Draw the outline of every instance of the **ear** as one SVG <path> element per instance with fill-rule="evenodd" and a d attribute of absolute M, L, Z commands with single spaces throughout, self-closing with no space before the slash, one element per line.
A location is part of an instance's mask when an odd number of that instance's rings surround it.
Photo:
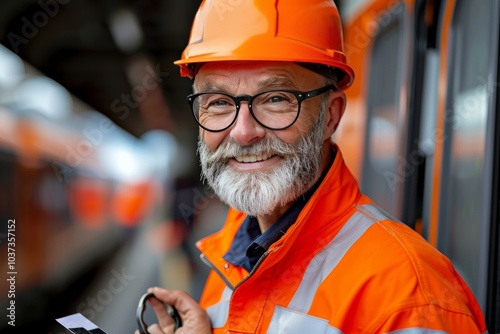
<path fill-rule="evenodd" d="M 326 113 L 326 120 L 324 140 L 329 139 L 333 135 L 337 128 L 339 124 L 346 107 L 346 97 L 344 91 L 335 91 L 330 93 Z"/>

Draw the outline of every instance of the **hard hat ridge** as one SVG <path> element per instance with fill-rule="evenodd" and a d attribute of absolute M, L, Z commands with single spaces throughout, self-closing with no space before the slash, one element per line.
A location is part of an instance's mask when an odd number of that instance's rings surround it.
<path fill-rule="evenodd" d="M 182 54 L 181 59 L 175 62 L 180 68 L 181 75 L 193 78 L 200 65 L 206 62 L 223 61 L 281 61 L 311 64 L 305 67 L 327 76 L 334 73 L 338 80 L 340 89 L 350 86 L 354 78 L 354 71 L 347 65 L 343 45 L 342 29 L 340 17 L 333 0 L 204 0 L 195 16 L 188 45 Z"/>

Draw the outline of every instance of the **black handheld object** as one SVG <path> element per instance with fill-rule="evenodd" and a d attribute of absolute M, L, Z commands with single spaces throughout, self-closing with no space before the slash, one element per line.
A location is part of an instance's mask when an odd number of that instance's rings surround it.
<path fill-rule="evenodd" d="M 156 298 L 153 293 L 145 293 L 141 298 L 139 302 L 136 314 L 136 317 L 140 334 L 150 334 L 147 330 L 148 325 L 145 322 L 143 318 L 146 307 L 147 300 L 150 298 Z M 169 314 L 175 321 L 175 326 L 174 331 L 183 325 L 180 317 L 176 309 L 171 305 L 167 305 L 167 309 Z"/>

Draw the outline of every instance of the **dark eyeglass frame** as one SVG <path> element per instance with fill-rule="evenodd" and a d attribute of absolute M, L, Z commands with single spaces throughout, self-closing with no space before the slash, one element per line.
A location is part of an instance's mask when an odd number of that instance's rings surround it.
<path fill-rule="evenodd" d="M 264 91 L 252 96 L 248 95 L 233 96 L 224 92 L 204 92 L 187 95 L 188 102 L 191 108 L 192 113 L 199 126 L 210 132 L 221 132 L 231 127 L 235 122 L 238 116 L 241 102 L 245 100 L 248 104 L 249 109 L 252 116 L 261 126 L 271 130 L 283 130 L 293 125 L 297 120 L 300 114 L 301 107 L 301 103 L 305 100 L 312 98 L 325 93 L 331 90 L 337 91 L 339 89 L 334 85 L 331 84 L 317 89 L 305 92 L 294 90 L 279 89 L 277 90 L 270 90 Z M 293 94 L 296 98 L 298 102 L 298 108 L 296 117 L 290 124 L 284 127 L 277 128 L 269 127 L 258 120 L 253 111 L 252 104 L 255 98 L 261 95 L 274 92 L 285 92 Z M 194 102 L 197 97 L 208 94 L 218 94 L 223 95 L 233 100 L 236 106 L 236 110 L 234 118 L 227 127 L 217 130 L 208 129 L 201 124 L 196 116 L 196 112 L 194 109 Z"/>

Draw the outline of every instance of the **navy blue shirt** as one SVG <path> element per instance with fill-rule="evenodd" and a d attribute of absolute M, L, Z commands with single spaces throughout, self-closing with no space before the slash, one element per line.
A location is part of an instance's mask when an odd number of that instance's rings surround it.
<path fill-rule="evenodd" d="M 243 267 L 250 272 L 262 256 L 272 244 L 280 239 L 295 222 L 302 209 L 320 184 L 329 169 L 328 167 L 315 185 L 304 194 L 298 198 L 286 212 L 262 234 L 256 217 L 247 215 L 236 235 L 229 250 L 223 257 L 225 260 L 234 265 Z"/>

